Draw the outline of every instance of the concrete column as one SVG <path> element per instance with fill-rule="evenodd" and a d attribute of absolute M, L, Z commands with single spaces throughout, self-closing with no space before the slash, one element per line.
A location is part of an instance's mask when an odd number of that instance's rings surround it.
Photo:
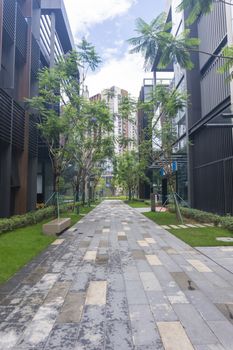
<path fill-rule="evenodd" d="M 25 121 L 24 144 L 24 150 L 20 158 L 19 163 L 19 169 L 20 187 L 19 191 L 17 191 L 15 199 L 15 213 L 19 214 L 23 214 L 27 211 L 28 193 L 28 164 L 29 158 L 28 154 L 29 142 L 29 114 L 27 111 L 25 114 Z M 28 23 L 27 46 L 27 57 L 26 62 L 24 66 L 20 81 L 20 89 L 19 100 L 24 101 L 25 97 L 30 97 L 31 73 L 31 57 L 32 35 L 32 29 L 31 25 L 32 13 L 32 0 L 26 0 L 24 5 L 23 12 L 24 16 L 28 18 Z"/>

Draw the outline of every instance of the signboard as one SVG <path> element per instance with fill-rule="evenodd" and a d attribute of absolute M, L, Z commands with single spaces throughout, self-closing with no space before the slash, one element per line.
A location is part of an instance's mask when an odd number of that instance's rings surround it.
<path fill-rule="evenodd" d="M 172 172 L 174 172 L 178 170 L 178 166 L 177 161 L 173 161 L 171 165 L 172 169 Z M 166 175 L 165 172 L 164 168 L 161 168 L 160 170 L 160 174 L 161 176 L 165 176 Z"/>

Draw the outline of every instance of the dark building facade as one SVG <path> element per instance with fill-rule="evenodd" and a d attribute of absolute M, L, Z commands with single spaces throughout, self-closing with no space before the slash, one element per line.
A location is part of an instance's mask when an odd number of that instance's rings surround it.
<path fill-rule="evenodd" d="M 187 158 L 188 197 L 190 205 L 195 208 L 222 214 L 233 214 L 233 135 L 232 84 L 227 78 L 229 73 L 221 74 L 218 70 L 224 61 L 220 58 L 216 57 L 226 45 L 231 45 L 233 40 L 232 19 L 232 8 L 228 5 L 220 2 L 213 5 L 213 9 L 209 14 L 200 16 L 190 29 L 190 36 L 200 38 L 199 53 L 192 53 L 192 60 L 195 66 L 191 71 L 184 70 L 176 63 L 174 63 L 174 86 L 181 91 L 186 91 L 189 97 L 189 102 L 186 109 L 182 115 L 176 117 L 177 129 L 177 139 L 176 150 L 186 148 Z M 172 0 L 168 13 L 168 21 L 172 20 L 173 26 L 172 31 L 174 35 L 178 35 L 185 29 L 188 13 L 176 13 L 178 1 Z M 154 69 L 155 75 L 158 70 L 155 63 Z"/>
<path fill-rule="evenodd" d="M 35 209 L 37 198 L 38 141 L 36 122 L 26 109 L 25 100 L 34 96 L 38 93 L 37 84 L 37 73 L 40 68 L 54 64 L 58 56 L 69 51 L 73 46 L 72 38 L 65 12 L 63 1 L 59 0 L 46 1 L 32 0 L 0 0 L 0 59 L 1 63 L 0 78 L 0 217 L 7 217 L 14 214 L 20 214 Z"/>

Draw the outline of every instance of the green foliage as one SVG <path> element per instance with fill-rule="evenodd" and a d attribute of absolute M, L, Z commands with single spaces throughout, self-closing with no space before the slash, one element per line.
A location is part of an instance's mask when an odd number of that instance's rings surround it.
<path fill-rule="evenodd" d="M 130 201 L 126 201 L 124 202 L 130 206 L 130 207 L 135 208 L 148 208 L 150 207 L 148 203 L 143 200 L 139 200 L 135 199 Z"/>
<path fill-rule="evenodd" d="M 172 167 L 173 146 L 177 138 L 176 126 L 174 120 L 178 112 L 183 110 L 187 104 L 187 95 L 176 90 L 170 89 L 162 85 L 158 85 L 153 92 L 149 101 L 140 106 L 147 111 L 148 119 L 148 127 L 146 131 L 147 135 L 146 139 L 140 146 L 140 151 L 145 156 L 147 152 L 147 158 L 151 160 L 151 162 L 158 165 L 164 169 L 165 174 L 168 178 L 169 182 L 173 174 Z M 153 121 L 153 114 L 154 116 L 153 106 L 156 106 L 160 108 L 160 115 L 157 120 Z"/>
<path fill-rule="evenodd" d="M 102 61 L 100 57 L 97 53 L 94 46 L 90 43 L 84 38 L 83 38 L 81 42 L 77 47 L 78 47 L 78 54 L 80 58 L 81 63 L 83 64 L 83 68 L 85 68 L 85 66 L 87 66 L 86 69 L 90 68 L 93 72 L 97 68 Z"/>
<path fill-rule="evenodd" d="M 213 5 L 215 1 L 213 0 L 182 0 L 180 4 L 177 9 L 178 11 L 189 10 L 189 16 L 187 20 L 187 24 L 191 24 L 194 23 L 201 14 L 205 14 L 209 13 L 212 9 Z M 219 2 L 225 2 L 223 1 L 219 0 L 221 1 Z"/>
<path fill-rule="evenodd" d="M 11 231 L 15 229 L 38 223 L 44 220 L 44 219 L 51 218 L 54 214 L 55 210 L 54 207 L 48 207 L 32 212 L 30 212 L 24 215 L 13 216 L 10 218 L 4 219 L 0 219 L 0 233 Z"/>
<path fill-rule="evenodd" d="M 233 232 L 233 217 L 231 216 L 225 216 L 220 218 L 220 222 L 221 226 L 228 230 Z"/>
<path fill-rule="evenodd" d="M 142 18 L 138 18 L 135 23 L 135 30 L 138 35 L 139 36 L 128 39 L 128 43 L 133 47 L 130 51 L 131 54 L 138 53 L 142 53 L 145 59 L 144 68 L 147 70 L 151 68 L 160 49 L 161 43 L 161 37 L 169 28 L 172 24 L 166 25 L 166 13 L 162 13 L 154 19 L 149 23 L 146 23 Z"/>
<path fill-rule="evenodd" d="M 144 69 L 151 69 L 157 58 L 160 56 L 159 67 L 165 67 L 174 62 L 178 62 L 182 68 L 190 69 L 194 67 L 190 57 L 190 52 L 197 49 L 199 43 L 198 39 L 189 37 L 191 31 L 187 30 L 175 37 L 171 32 L 172 23 L 166 23 L 166 13 L 162 13 L 149 23 L 147 23 L 139 17 L 136 22 L 136 31 L 139 35 L 128 40 L 129 44 L 134 47 L 130 51 L 130 53 L 141 53 L 144 57 Z"/>
<path fill-rule="evenodd" d="M 145 161 L 146 160 L 139 160 L 139 157 L 136 151 L 127 151 L 121 155 L 117 157 L 116 176 L 117 181 L 120 186 L 124 189 L 128 191 L 129 196 L 129 200 L 131 200 L 132 195 L 135 194 L 140 179 L 144 179 L 146 181 L 147 179 L 145 175 L 145 170 L 147 165 Z"/>
<path fill-rule="evenodd" d="M 233 65 L 233 46 L 228 46 L 230 47 L 225 47 L 222 52 L 222 56 L 226 57 L 223 64 L 222 65 L 219 69 L 218 71 L 221 73 L 227 73 L 228 75 L 228 80 L 232 80 L 233 78 L 233 71 L 232 73 Z"/>
<path fill-rule="evenodd" d="M 60 188 L 60 179 L 69 166 L 73 166 L 73 169 L 82 171 L 85 164 L 86 172 L 90 171 L 90 167 L 98 160 L 103 158 L 106 154 L 110 154 L 112 149 L 109 140 L 109 133 L 111 129 L 109 113 L 103 102 L 91 102 L 80 96 L 87 73 L 90 68 L 93 72 L 97 67 L 101 61 L 93 46 L 84 39 L 83 39 L 76 51 L 71 52 L 60 60 L 53 68 L 45 68 L 41 70 L 38 76 L 39 84 L 39 96 L 28 100 L 30 107 L 38 114 L 39 118 L 38 127 L 40 131 L 41 135 L 48 147 L 52 164 L 54 183 L 54 192 L 59 192 Z M 80 67 L 83 71 L 83 74 L 81 82 L 79 71 Z M 95 150 L 95 154 L 93 154 L 93 143 Z M 81 174 L 76 173 L 81 178 Z"/>
<path fill-rule="evenodd" d="M 121 116 L 123 120 L 131 120 L 130 118 L 134 112 L 135 114 L 137 110 L 137 101 L 129 95 L 125 96 L 123 96 L 119 104 L 119 113 Z"/>
<path fill-rule="evenodd" d="M 212 213 L 206 212 L 191 208 L 181 207 L 180 208 L 181 212 L 183 216 L 189 219 L 191 219 L 201 223 L 213 223 L 216 225 L 218 225 L 220 223 L 221 219 L 221 217 Z M 169 210 L 173 212 L 174 212 L 175 208 L 174 207 L 170 207 Z"/>
<path fill-rule="evenodd" d="M 161 41 L 161 56 L 159 64 L 159 68 L 166 68 L 171 62 L 177 61 L 181 67 L 185 68 L 189 70 L 193 68 L 193 64 L 190 57 L 190 52 L 197 50 L 199 43 L 199 39 L 195 38 L 189 38 L 190 32 L 189 30 L 184 30 L 180 35 L 174 36 L 170 33 L 165 33 L 161 36 L 161 40 L 163 39 L 163 42 Z"/>
<path fill-rule="evenodd" d="M 70 142 L 69 146 L 70 162 L 73 166 L 74 170 L 74 185 L 78 193 L 81 184 L 84 186 L 88 176 L 94 176 L 96 185 L 101 174 L 105 166 L 105 160 L 112 157 L 114 149 L 113 136 L 112 138 L 113 123 L 109 109 L 104 101 L 91 101 L 83 99 L 82 102 L 82 107 L 79 112 L 79 117 L 73 127 L 72 133 L 70 135 Z"/>

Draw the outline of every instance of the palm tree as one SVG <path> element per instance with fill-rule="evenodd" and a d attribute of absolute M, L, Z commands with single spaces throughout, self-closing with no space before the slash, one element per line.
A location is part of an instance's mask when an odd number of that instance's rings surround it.
<path fill-rule="evenodd" d="M 182 0 L 181 4 L 178 7 L 178 11 L 182 11 L 186 9 L 190 9 L 190 13 L 189 16 L 187 20 L 187 24 L 191 24 L 195 22 L 198 17 L 202 14 L 204 14 L 209 13 L 212 9 L 214 3 L 221 3 L 225 4 L 230 5 L 232 6 L 233 4 L 232 0 Z"/>
<path fill-rule="evenodd" d="M 144 57 L 144 67 L 146 71 L 151 68 L 158 54 L 161 55 L 160 63 L 160 67 L 166 67 L 170 62 L 176 61 L 184 68 L 191 69 L 193 66 L 190 55 L 191 50 L 197 49 L 199 43 L 198 39 L 189 37 L 189 30 L 185 30 L 182 34 L 176 37 L 170 32 L 172 25 L 171 23 L 166 23 L 166 13 L 162 13 L 149 23 L 147 23 L 141 18 L 136 19 L 136 28 L 135 30 L 139 35 L 135 37 L 128 39 L 128 43 L 133 47 L 130 51 L 130 53 L 142 53 Z"/>

